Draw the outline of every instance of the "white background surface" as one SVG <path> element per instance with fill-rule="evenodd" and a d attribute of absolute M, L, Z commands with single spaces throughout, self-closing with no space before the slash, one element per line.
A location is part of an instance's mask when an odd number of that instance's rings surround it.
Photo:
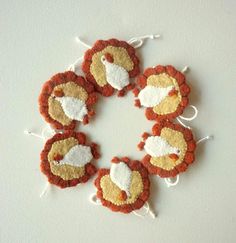
<path fill-rule="evenodd" d="M 236 60 L 236 2 L 232 0 L 184 1 L 171 0 L 153 1 L 129 1 L 125 0 L 115 1 L 20 1 L 0 0 L 0 132 L 0 243 L 21 242 L 26 243 L 43 242 L 133 242 L 142 243 L 165 242 L 235 242 L 236 214 L 235 206 L 236 202 L 235 187 L 236 156 L 235 141 L 236 70 L 235 66 Z M 43 198 L 39 200 L 39 195 L 46 181 L 46 177 L 39 172 L 39 154 L 45 143 L 39 139 L 25 136 L 22 131 L 27 128 L 39 132 L 46 125 L 38 111 L 37 100 L 42 84 L 54 74 L 65 70 L 67 66 L 83 53 L 84 48 L 75 43 L 74 38 L 77 34 L 91 44 L 96 40 L 114 37 L 126 40 L 132 37 L 152 33 L 161 33 L 162 39 L 155 41 L 149 41 L 138 51 L 144 67 L 160 64 L 171 64 L 181 69 L 186 65 L 190 66 L 191 72 L 187 74 L 188 82 L 192 88 L 191 103 L 197 106 L 200 112 L 198 118 L 191 123 L 197 138 L 210 134 L 215 134 L 215 140 L 201 144 L 197 150 L 197 161 L 181 177 L 178 187 L 168 189 L 162 180 L 156 177 L 151 178 L 152 184 L 151 205 L 159 215 L 155 221 L 148 217 L 141 219 L 132 214 L 124 215 L 110 212 L 107 208 L 92 205 L 88 201 L 89 195 L 95 191 L 91 179 L 87 184 L 64 190 L 54 188 Z M 142 158 L 143 154 L 135 149 L 143 131 L 150 131 L 153 123 L 145 119 L 143 111 L 133 107 L 133 97 L 130 93 L 124 100 L 114 97 L 101 100 L 97 107 L 97 117 L 90 125 L 81 129 L 89 134 L 91 139 L 101 145 L 102 158 L 98 163 L 99 167 L 109 167 L 109 161 L 115 155 L 126 155 L 136 159 Z"/>

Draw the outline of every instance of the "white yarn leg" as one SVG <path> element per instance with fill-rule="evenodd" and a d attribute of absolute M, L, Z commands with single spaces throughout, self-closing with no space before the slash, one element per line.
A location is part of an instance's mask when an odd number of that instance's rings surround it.
<path fill-rule="evenodd" d="M 40 195 L 40 198 L 44 196 L 48 190 L 50 185 L 50 184 L 51 183 L 47 182 L 43 190 Z"/>
<path fill-rule="evenodd" d="M 143 208 L 147 211 L 144 212 L 144 214 L 140 214 L 136 211 L 138 210 L 131 211 L 134 212 L 132 213 L 139 217 L 143 218 L 148 214 L 154 219 L 158 216 L 154 213 L 153 209 L 152 211 L 148 202 L 146 202 L 142 208 L 140 210 Z"/>
<path fill-rule="evenodd" d="M 213 139 L 215 137 L 213 135 L 209 135 L 209 136 L 204 137 L 198 140 L 196 143 L 197 144 L 201 143 L 207 140 Z"/>
<path fill-rule="evenodd" d="M 128 43 L 134 47 L 134 48 L 138 48 L 142 46 L 144 42 L 144 40 L 149 39 L 156 39 L 160 38 L 160 35 L 158 34 L 150 34 L 152 35 L 147 35 L 136 37 L 134 37 L 129 40 L 128 39 Z"/>
<path fill-rule="evenodd" d="M 165 178 L 165 183 L 166 181 L 167 187 L 169 187 L 176 186 L 179 182 L 179 175 L 176 176 L 176 177 L 172 179 L 170 178 Z M 176 180 L 173 180 L 174 179 Z"/>

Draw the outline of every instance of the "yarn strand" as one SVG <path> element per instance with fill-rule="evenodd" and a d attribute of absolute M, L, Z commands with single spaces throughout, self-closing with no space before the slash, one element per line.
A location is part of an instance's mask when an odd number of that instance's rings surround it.
<path fill-rule="evenodd" d="M 189 67 L 187 66 L 185 66 L 182 70 L 181 72 L 183 73 L 187 73 L 189 71 Z"/>
<path fill-rule="evenodd" d="M 41 135 L 28 130 L 26 130 L 25 129 L 24 134 L 32 136 L 45 140 L 49 137 L 55 135 L 56 133 L 56 131 L 49 126 L 47 126 L 42 130 Z M 50 136 L 46 136 L 46 132 L 50 132 Z"/>
<path fill-rule="evenodd" d="M 214 136 L 213 135 L 209 135 L 207 136 L 202 138 L 197 141 L 196 143 L 199 144 L 207 140 L 210 140 L 214 138 Z"/>
<path fill-rule="evenodd" d="M 47 182 L 41 193 L 39 197 L 41 198 L 45 195 L 49 188 L 50 184 L 51 183 Z"/>
<path fill-rule="evenodd" d="M 144 40 L 149 39 L 156 39 L 160 38 L 160 35 L 158 34 L 149 34 L 151 35 L 147 35 L 136 37 L 134 37 L 129 40 L 128 39 L 128 43 L 134 47 L 134 48 L 138 48 L 142 46 L 144 42 Z"/>
<path fill-rule="evenodd" d="M 198 115 L 198 110 L 195 106 L 191 105 L 188 106 L 191 107 L 194 111 L 194 113 L 192 117 L 188 117 L 180 116 L 176 118 L 179 123 L 185 127 L 191 130 L 191 127 L 186 125 L 182 120 L 191 121 L 195 119 Z"/>
<path fill-rule="evenodd" d="M 36 137 L 42 139 L 46 139 L 44 137 L 36 133 L 26 130 L 25 129 L 24 134 Z"/>
<path fill-rule="evenodd" d="M 169 187 L 176 186 L 179 182 L 179 175 L 176 176 L 176 177 L 172 179 L 170 178 L 165 178 L 165 183 L 166 181 L 167 187 Z M 176 180 L 173 180 L 174 179 Z"/>
<path fill-rule="evenodd" d="M 176 117 L 178 118 L 176 118 L 179 123 L 186 128 L 190 129 L 191 131 L 191 127 L 186 125 L 182 122 L 180 118 Z"/>
<path fill-rule="evenodd" d="M 95 205 L 102 205 L 101 201 L 98 199 L 95 193 L 94 193 L 90 195 L 89 200 L 89 201 Z"/>
<path fill-rule="evenodd" d="M 75 62 L 70 65 L 69 64 L 68 70 L 75 72 L 77 66 L 81 65 L 81 64 L 83 60 L 83 56 L 81 57 L 79 57 Z"/>
<path fill-rule="evenodd" d="M 149 214 L 154 220 L 157 216 L 155 212 L 154 214 L 154 212 L 150 207 L 149 203 L 147 202 L 146 201 L 143 207 L 146 211 L 145 210 L 144 214 L 139 214 L 136 210 L 132 211 L 136 216 L 143 218 L 147 215 Z"/>
<path fill-rule="evenodd" d="M 90 45 L 86 43 L 82 40 L 81 39 L 81 38 L 77 36 L 76 39 L 77 42 L 82 45 L 88 49 L 92 48 L 91 47 Z"/>
<path fill-rule="evenodd" d="M 194 111 L 194 115 L 191 117 L 178 116 L 183 120 L 190 121 L 191 121 L 195 119 L 198 115 L 198 110 L 195 106 L 191 105 L 188 106 L 191 107 Z"/>

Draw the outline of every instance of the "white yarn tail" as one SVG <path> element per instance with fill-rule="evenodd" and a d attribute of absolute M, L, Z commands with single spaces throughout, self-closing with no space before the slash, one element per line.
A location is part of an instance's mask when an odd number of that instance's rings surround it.
<path fill-rule="evenodd" d="M 37 137 L 41 139 L 44 139 L 44 137 L 36 133 L 26 130 L 25 129 L 24 134 L 32 136 Z"/>
<path fill-rule="evenodd" d="M 209 136 L 204 137 L 200 139 L 196 142 L 198 144 L 204 142 L 204 141 L 213 139 L 215 137 L 213 135 L 209 135 Z"/>
<path fill-rule="evenodd" d="M 49 126 L 47 126 L 42 130 L 41 135 L 28 130 L 26 130 L 23 132 L 27 135 L 29 135 L 45 140 L 50 137 L 56 134 L 56 131 Z"/>
<path fill-rule="evenodd" d="M 195 106 L 191 105 L 188 106 L 191 107 L 194 111 L 194 113 L 192 117 L 188 117 L 178 116 L 183 120 L 190 121 L 194 120 L 197 116 L 198 114 L 198 110 Z"/>
<path fill-rule="evenodd" d="M 178 118 L 176 118 L 179 123 L 186 128 L 187 128 L 191 130 L 191 128 L 192 127 L 188 126 L 182 122 L 180 118 L 176 117 Z"/>
<path fill-rule="evenodd" d="M 81 40 L 81 38 L 77 36 L 76 39 L 77 42 L 82 45 L 86 48 L 90 49 L 92 47 L 90 45 Z"/>
<path fill-rule="evenodd" d="M 95 194 L 91 194 L 89 198 L 89 201 L 94 204 L 97 205 L 102 205 L 101 201 L 97 198 L 96 194 L 94 193 Z"/>
<path fill-rule="evenodd" d="M 56 134 L 56 131 L 49 126 L 46 126 L 42 131 L 42 135 L 45 139 L 50 137 Z"/>
<path fill-rule="evenodd" d="M 70 65 L 69 66 L 67 70 L 75 72 L 78 74 L 81 74 L 82 75 L 81 65 L 83 60 L 83 56 L 81 57 L 79 57 L 75 62 Z M 80 70 L 77 69 L 79 68 Z"/>
<path fill-rule="evenodd" d="M 67 70 L 75 72 L 77 75 L 81 75 L 82 76 L 83 74 L 81 66 L 82 62 L 84 57 L 82 56 L 83 57 L 79 57 L 75 62 L 70 65 L 69 66 L 67 69 Z M 80 39 L 80 37 L 77 37 L 75 38 L 77 42 L 78 43 L 82 45 L 87 49 L 89 49 L 92 47 Z"/>
<path fill-rule="evenodd" d="M 187 66 L 185 66 L 182 70 L 181 72 L 183 73 L 187 73 L 189 71 L 189 67 Z"/>
<path fill-rule="evenodd" d="M 155 212 L 151 209 L 149 203 L 147 202 L 145 202 L 144 206 L 139 210 L 145 209 L 145 212 L 142 214 L 138 213 L 135 209 L 135 211 L 131 211 L 137 216 L 143 218 L 147 215 L 149 214 L 154 220 L 157 216 Z"/>
<path fill-rule="evenodd" d="M 40 199 L 41 198 L 45 195 L 49 188 L 50 184 L 48 181 L 45 186 L 40 195 Z"/>
<path fill-rule="evenodd" d="M 128 39 L 128 43 L 134 47 L 134 48 L 138 48 L 142 46 L 144 42 L 144 40 L 149 39 L 156 39 L 160 38 L 160 35 L 158 34 L 149 34 L 151 35 L 147 35 L 136 37 L 134 37 L 129 40 Z"/>
<path fill-rule="evenodd" d="M 177 177 L 171 178 L 165 178 L 165 183 L 166 181 L 167 187 L 169 187 L 176 186 L 179 182 L 179 175 L 175 176 Z"/>
<path fill-rule="evenodd" d="M 198 115 L 198 110 L 195 106 L 191 105 L 188 106 L 191 107 L 194 111 L 194 113 L 192 117 L 187 117 L 181 116 L 177 117 L 178 122 L 185 127 L 189 129 L 191 129 L 191 127 L 184 124 L 185 123 L 180 120 L 182 120 L 191 121 L 195 119 Z"/>

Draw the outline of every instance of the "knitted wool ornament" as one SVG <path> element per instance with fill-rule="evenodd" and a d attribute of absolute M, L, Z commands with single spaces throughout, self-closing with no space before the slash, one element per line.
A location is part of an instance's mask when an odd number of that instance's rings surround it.
<path fill-rule="evenodd" d="M 95 114 L 91 107 L 91 106 L 97 102 L 97 95 L 94 91 L 93 85 L 86 81 L 82 76 L 77 76 L 74 72 L 68 71 L 63 73 L 59 73 L 55 75 L 48 81 L 44 84 L 41 93 L 39 97 L 39 106 L 40 112 L 43 116 L 47 122 L 48 122 L 56 129 L 73 130 L 76 125 L 76 121 L 82 122 L 86 125 L 89 121 L 89 117 Z"/>
<path fill-rule="evenodd" d="M 96 173 L 96 167 L 90 163 L 94 159 L 98 159 L 100 156 L 97 150 L 97 146 L 95 143 L 87 144 L 86 141 L 86 136 L 84 133 L 71 131 L 67 131 L 62 134 L 59 133 L 54 135 L 52 138 L 47 141 L 41 154 L 41 170 L 48 178 L 49 182 L 62 188 L 75 186 L 79 183 L 85 183 L 90 177 Z"/>
<path fill-rule="evenodd" d="M 195 158 L 194 154 L 196 146 L 196 143 L 193 137 L 191 130 L 184 127 L 178 124 L 172 123 L 166 120 L 161 122 L 154 125 L 152 129 L 152 135 L 144 132 L 143 137 L 144 141 L 139 144 L 138 146 L 140 150 L 144 149 L 147 154 L 142 160 L 143 165 L 148 169 L 149 173 L 158 175 L 161 177 L 174 177 L 181 172 L 184 172 L 188 167 L 193 162 Z"/>
<path fill-rule="evenodd" d="M 190 92 L 190 88 L 186 83 L 184 74 L 178 71 L 172 66 L 163 66 L 159 65 L 153 68 L 147 68 L 142 75 L 138 76 L 137 83 L 141 89 L 135 88 L 133 91 L 134 95 L 139 98 L 135 101 L 135 106 L 142 107 L 140 106 L 146 107 L 146 116 L 148 120 L 156 120 L 173 119 L 182 114 L 184 109 L 188 104 L 188 96 Z"/>
<path fill-rule="evenodd" d="M 150 184 L 148 176 L 148 172 L 145 168 L 139 161 L 135 160 L 130 160 L 129 158 L 125 157 L 121 159 L 114 157 L 112 161 L 111 169 L 99 169 L 97 178 L 95 181 L 95 185 L 97 188 L 97 198 L 101 200 L 102 205 L 109 208 L 113 211 L 125 213 L 129 213 L 133 211 L 141 208 L 149 198 L 150 190 Z"/>
<path fill-rule="evenodd" d="M 82 65 L 82 69 L 86 75 L 86 79 L 94 84 L 97 91 L 101 93 L 104 96 L 111 96 L 114 92 L 114 90 L 118 90 L 118 96 L 123 96 L 125 92 L 135 87 L 130 83 L 130 79 L 135 77 L 140 73 L 139 66 L 139 60 L 135 53 L 135 48 L 126 42 L 115 39 L 108 40 L 98 40 L 91 49 L 87 50 L 84 56 L 84 60 Z"/>

